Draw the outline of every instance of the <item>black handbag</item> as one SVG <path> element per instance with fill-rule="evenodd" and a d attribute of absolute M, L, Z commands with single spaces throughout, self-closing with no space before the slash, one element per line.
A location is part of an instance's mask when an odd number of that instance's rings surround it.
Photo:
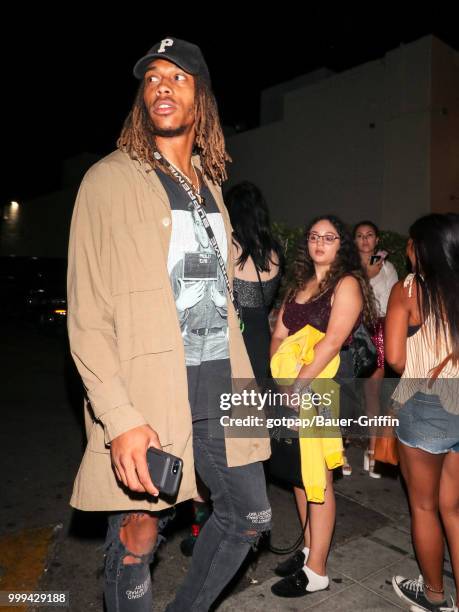
<path fill-rule="evenodd" d="M 269 460 L 269 470 L 271 477 L 284 483 L 299 487 L 304 487 L 301 474 L 301 463 L 299 442 L 299 438 L 271 438 L 271 456 Z"/>
<path fill-rule="evenodd" d="M 377 366 L 377 350 L 365 325 L 361 323 L 352 335 L 352 341 L 349 348 L 352 358 L 354 377 L 357 378 L 364 378 L 370 376 L 375 370 Z"/>
<path fill-rule="evenodd" d="M 284 426 L 277 426 L 271 432 L 271 456 L 268 463 L 268 466 L 271 477 L 284 483 L 299 487 L 303 487 L 301 471 L 301 458 L 298 431 L 291 430 Z M 290 408 L 278 406 L 276 409 L 275 417 L 283 416 L 296 418 L 298 414 Z"/>
<path fill-rule="evenodd" d="M 276 428 L 271 438 L 271 456 L 268 462 L 268 467 L 271 478 L 289 485 L 304 488 L 301 472 L 301 463 L 300 446 L 298 433 L 285 428 L 280 427 Z M 275 554 L 289 554 L 296 550 L 303 541 L 307 525 L 307 520 L 297 540 L 290 546 L 283 548 L 276 547 L 272 543 L 272 530 L 270 534 L 269 550 Z"/>

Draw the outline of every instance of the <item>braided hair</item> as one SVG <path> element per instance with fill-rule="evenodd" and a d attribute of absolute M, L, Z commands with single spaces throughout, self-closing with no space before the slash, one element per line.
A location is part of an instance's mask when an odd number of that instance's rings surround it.
<path fill-rule="evenodd" d="M 220 122 L 216 100 L 208 82 L 199 76 L 195 76 L 195 150 L 200 156 L 203 173 L 214 183 L 220 184 L 227 179 L 226 162 L 232 161 L 225 148 L 225 142 Z M 133 105 L 125 121 L 120 135 L 117 141 L 117 147 L 128 154 L 132 159 L 148 163 L 153 170 L 160 166 L 154 155 L 156 149 L 154 128 L 144 101 L 144 92 L 145 82 L 142 80 L 137 91 Z"/>

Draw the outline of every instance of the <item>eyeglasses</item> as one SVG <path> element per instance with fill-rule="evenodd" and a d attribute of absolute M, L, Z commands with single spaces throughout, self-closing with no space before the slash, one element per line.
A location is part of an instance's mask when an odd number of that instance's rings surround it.
<path fill-rule="evenodd" d="M 329 233 L 322 235 L 317 234 L 319 233 L 311 232 L 313 233 L 308 233 L 307 238 L 308 242 L 314 243 L 318 243 L 320 238 L 321 239 L 322 239 L 324 243 L 332 245 L 335 240 L 339 239 L 339 236 Z"/>

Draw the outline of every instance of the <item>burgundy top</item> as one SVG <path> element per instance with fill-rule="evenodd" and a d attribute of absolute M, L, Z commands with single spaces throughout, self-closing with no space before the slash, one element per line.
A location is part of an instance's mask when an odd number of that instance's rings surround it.
<path fill-rule="evenodd" d="M 292 301 L 285 304 L 282 322 L 289 330 L 289 336 L 294 334 L 308 324 L 309 324 L 325 334 L 327 328 L 331 310 L 331 298 L 333 293 L 334 287 L 332 287 L 318 297 L 314 298 L 303 304 Z M 361 323 L 361 313 L 350 335 L 342 345 L 347 347 L 352 341 L 352 335 Z"/>

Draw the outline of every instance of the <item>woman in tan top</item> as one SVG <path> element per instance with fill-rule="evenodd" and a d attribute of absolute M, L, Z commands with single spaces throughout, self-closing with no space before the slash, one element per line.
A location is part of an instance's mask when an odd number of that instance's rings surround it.
<path fill-rule="evenodd" d="M 417 220 L 410 228 L 410 238 L 407 251 L 414 273 L 395 285 L 390 296 L 386 320 L 385 339 L 386 359 L 393 369 L 401 374 L 401 379 L 393 397 L 401 407 L 398 413 L 399 423 L 396 428 L 402 473 L 407 486 L 411 510 L 413 543 L 422 573 L 416 581 L 395 575 L 392 582 L 394 589 L 400 598 L 422 610 L 458 610 L 455 606 L 447 607 L 442 581 L 444 549 L 442 522 L 445 531 L 456 585 L 456 593 L 459 593 L 459 400 L 458 391 L 459 369 L 459 214 L 431 214 Z"/>

